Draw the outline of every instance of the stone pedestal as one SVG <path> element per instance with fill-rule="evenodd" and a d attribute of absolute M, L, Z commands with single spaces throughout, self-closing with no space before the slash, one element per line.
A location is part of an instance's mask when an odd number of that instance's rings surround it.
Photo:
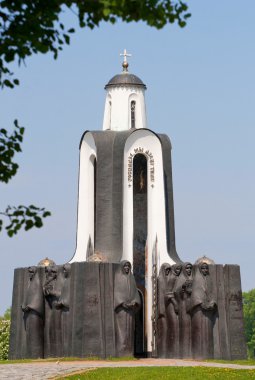
<path fill-rule="evenodd" d="M 81 262 L 71 264 L 69 276 L 64 277 L 63 266 L 55 266 L 56 278 L 52 280 L 46 275 L 44 267 L 32 267 L 36 273 L 33 284 L 29 275 L 28 268 L 19 268 L 15 270 L 14 278 L 9 358 L 14 359 L 45 357 L 88 357 L 95 356 L 103 358 L 121 356 L 122 350 L 126 348 L 125 337 L 121 336 L 122 348 L 118 348 L 116 326 L 121 326 L 116 321 L 116 293 L 120 289 L 126 291 L 121 279 L 122 274 L 117 276 L 121 268 L 121 264 L 107 263 Z M 245 359 L 247 354 L 244 333 L 241 286 L 239 265 L 210 265 L 210 277 L 213 284 L 213 294 L 217 306 L 213 318 L 213 346 L 210 351 L 213 358 L 230 360 Z M 141 349 L 146 346 L 141 340 L 145 339 L 143 326 L 144 316 L 144 306 L 141 298 L 136 304 L 141 304 L 135 318 L 132 310 L 127 312 L 133 320 L 129 326 L 131 339 L 127 346 L 132 342 L 130 354 L 147 355 Z M 187 328 L 177 334 L 180 338 L 180 351 L 175 353 L 175 357 L 180 357 L 188 350 L 181 347 L 182 342 L 188 342 L 183 337 Z M 33 329 L 42 329 L 42 335 L 33 335 Z M 157 354 L 162 357 L 168 357 L 166 352 Z M 190 358 L 198 353 L 190 352 Z M 200 324 L 194 319 L 195 327 Z M 160 339 L 160 335 L 156 335 L 156 340 Z M 37 298 L 43 292 L 44 296 Z M 192 332 L 188 339 L 192 339 Z M 179 319 L 181 314 L 179 307 Z M 200 318 L 198 314 L 194 318 Z"/>

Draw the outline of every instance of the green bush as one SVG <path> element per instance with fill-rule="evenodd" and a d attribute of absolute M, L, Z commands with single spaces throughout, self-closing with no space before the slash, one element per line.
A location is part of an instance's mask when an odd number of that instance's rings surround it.
<path fill-rule="evenodd" d="M 255 350 L 255 289 L 243 293 L 243 301 L 244 323 L 246 340 L 248 348 L 248 355 L 250 358 L 254 358 Z"/>
<path fill-rule="evenodd" d="M 1 319 L 0 322 L 0 360 L 6 360 L 8 359 L 9 345 L 10 325 L 10 320 Z"/>

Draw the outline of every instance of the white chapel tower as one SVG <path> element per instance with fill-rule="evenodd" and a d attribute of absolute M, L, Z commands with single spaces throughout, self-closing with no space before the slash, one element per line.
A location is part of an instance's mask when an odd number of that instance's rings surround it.
<path fill-rule="evenodd" d="M 123 131 L 135 128 L 138 129 L 147 127 L 145 101 L 145 94 L 146 86 L 137 76 L 129 73 L 128 68 L 127 56 L 132 56 L 124 50 L 124 60 L 122 65 L 123 69 L 122 73 L 114 76 L 105 87 L 107 93 L 106 96 L 105 108 L 103 124 L 103 130 Z"/>
<path fill-rule="evenodd" d="M 146 86 L 142 80 L 128 71 L 127 53 L 125 49 L 122 73 L 114 76 L 106 85 L 106 98 L 103 125 L 103 131 L 87 131 L 83 134 L 80 145 L 79 191 L 78 206 L 78 219 L 76 252 L 70 262 L 90 261 L 96 259 L 107 262 L 119 262 L 124 259 L 131 262 L 137 286 L 144 301 L 145 319 L 144 341 L 147 352 L 152 351 L 152 324 L 151 326 L 153 291 L 152 276 L 163 263 L 173 264 L 180 261 L 175 246 L 174 214 L 173 201 L 171 152 L 171 144 L 169 139 L 166 135 L 158 134 L 147 128 L 145 100 L 145 94 Z"/>

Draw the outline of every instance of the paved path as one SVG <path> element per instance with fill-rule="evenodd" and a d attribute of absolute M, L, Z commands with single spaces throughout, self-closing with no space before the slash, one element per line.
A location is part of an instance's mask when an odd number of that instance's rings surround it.
<path fill-rule="evenodd" d="M 52 379 L 62 375 L 77 372 L 91 368 L 114 367 L 124 367 L 155 366 L 194 366 L 217 367 L 239 369 L 253 369 L 255 372 L 255 366 L 240 365 L 234 364 L 212 363 L 194 361 L 190 360 L 168 359 L 138 359 L 140 360 L 128 361 L 120 361 L 116 362 L 112 361 L 84 361 L 62 362 L 42 362 L 18 364 L 6 364 L 0 365 L 0 379 L 23 380 L 28 380 L 33 379 L 37 380 Z"/>

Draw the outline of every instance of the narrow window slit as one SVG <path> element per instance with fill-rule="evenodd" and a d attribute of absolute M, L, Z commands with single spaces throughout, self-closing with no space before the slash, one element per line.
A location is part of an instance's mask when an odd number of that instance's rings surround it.
<path fill-rule="evenodd" d="M 135 115 L 136 103 L 135 101 L 131 101 L 131 128 L 135 128 L 136 127 L 135 124 L 136 120 L 135 122 Z"/>

